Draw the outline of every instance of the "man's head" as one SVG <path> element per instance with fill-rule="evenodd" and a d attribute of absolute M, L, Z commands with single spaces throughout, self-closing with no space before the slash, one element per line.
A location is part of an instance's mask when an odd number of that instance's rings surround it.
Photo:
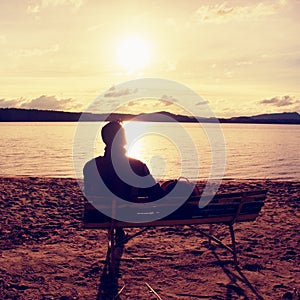
<path fill-rule="evenodd" d="M 126 144 L 125 131 L 120 122 L 118 121 L 112 121 L 107 124 L 102 128 L 101 133 L 102 138 L 104 143 L 108 146 L 112 146 L 112 143 L 116 143 L 117 146 L 124 147 Z"/>

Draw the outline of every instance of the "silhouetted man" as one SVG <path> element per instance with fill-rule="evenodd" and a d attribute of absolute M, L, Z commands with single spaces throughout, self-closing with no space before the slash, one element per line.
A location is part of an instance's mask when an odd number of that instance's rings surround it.
<path fill-rule="evenodd" d="M 106 146 L 104 156 L 100 156 L 93 159 L 86 163 L 83 170 L 84 176 L 84 190 L 86 196 L 105 196 L 110 195 L 113 199 L 113 195 L 128 201 L 136 202 L 138 196 L 147 196 L 150 201 L 156 200 L 162 197 L 164 193 L 159 184 L 157 184 L 146 165 L 140 161 L 127 156 L 125 148 L 126 144 L 125 131 L 120 122 L 115 121 L 107 123 L 102 129 L 101 132 L 102 139 Z M 122 229 L 117 230 L 117 235 L 122 236 L 124 233 Z M 100 174 L 103 184 L 99 177 Z"/>

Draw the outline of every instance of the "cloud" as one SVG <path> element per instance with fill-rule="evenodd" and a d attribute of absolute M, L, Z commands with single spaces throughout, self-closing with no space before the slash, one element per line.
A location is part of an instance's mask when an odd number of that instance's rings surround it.
<path fill-rule="evenodd" d="M 178 102 L 178 100 L 172 96 L 164 95 L 163 95 L 160 100 L 161 103 L 167 106 L 172 105 L 174 102 Z"/>
<path fill-rule="evenodd" d="M 0 99 L 0 108 L 6 108 L 19 107 L 19 105 L 25 100 L 22 98 L 18 98 L 20 99 L 14 99 L 8 100 L 4 99 Z"/>
<path fill-rule="evenodd" d="M 209 101 L 205 100 L 201 101 L 200 101 L 195 104 L 196 106 L 205 105 L 209 103 Z"/>
<path fill-rule="evenodd" d="M 177 67 L 177 63 L 175 62 L 168 62 L 168 65 L 166 71 L 169 72 L 176 71 Z"/>
<path fill-rule="evenodd" d="M 55 44 L 48 48 L 38 48 L 24 49 L 20 49 L 12 51 L 10 54 L 12 56 L 26 57 L 39 56 L 45 55 L 50 53 L 54 53 L 58 51 L 59 49 L 59 45 Z"/>
<path fill-rule="evenodd" d="M 37 4 L 29 4 L 26 10 L 28 12 L 26 13 L 32 14 L 36 14 L 40 12 L 40 6 Z"/>
<path fill-rule="evenodd" d="M 296 100 L 295 97 L 292 97 L 288 95 L 280 97 L 274 97 L 270 99 L 264 99 L 258 102 L 261 104 L 265 105 L 269 105 L 278 107 L 287 106 L 291 106 L 300 103 L 300 100 Z"/>
<path fill-rule="evenodd" d="M 122 104 L 122 101 L 119 100 L 121 99 L 115 98 L 108 99 L 98 98 L 91 104 L 85 112 L 98 113 L 107 113 L 109 114 L 116 111 L 120 106 L 122 107 L 126 105 Z"/>
<path fill-rule="evenodd" d="M 93 32 L 98 30 L 104 27 L 104 25 L 102 24 L 97 24 L 99 25 L 94 25 L 87 28 L 86 31 L 87 32 Z"/>
<path fill-rule="evenodd" d="M 236 64 L 238 66 L 253 65 L 253 61 L 250 61 L 246 60 L 244 61 L 237 61 Z"/>
<path fill-rule="evenodd" d="M 61 110 L 67 110 L 79 108 L 80 105 L 78 103 L 77 104 L 75 99 L 71 98 L 61 99 L 57 99 L 56 96 L 49 96 L 43 95 L 39 97 L 28 101 L 23 102 L 20 106 L 21 108 L 36 109 L 40 109 Z"/>
<path fill-rule="evenodd" d="M 41 2 L 43 7 L 54 6 L 54 7 L 59 6 L 68 5 L 72 6 L 76 8 L 78 8 L 83 5 L 83 0 L 42 0 Z"/>
<path fill-rule="evenodd" d="M 107 93 L 104 94 L 104 97 L 120 97 L 122 96 L 134 94 L 138 92 L 138 89 L 129 89 L 129 88 L 121 90 L 117 90 L 114 86 L 110 88 Z"/>
<path fill-rule="evenodd" d="M 171 109 L 173 102 L 160 99 L 156 98 L 149 98 L 145 97 L 147 98 L 140 98 L 136 100 L 128 102 L 122 106 L 122 111 L 125 111 L 129 113 L 138 114 L 146 112 L 150 113 L 151 112 L 155 112 L 165 110 L 166 106 L 168 107 L 168 110 Z"/>
<path fill-rule="evenodd" d="M 37 14 L 42 10 L 49 7 L 69 6 L 75 9 L 77 9 L 82 6 L 83 2 L 83 0 L 30 0 L 27 7 L 27 13 L 32 14 Z"/>
<path fill-rule="evenodd" d="M 226 2 L 212 6 L 207 5 L 199 7 L 196 12 L 195 15 L 196 18 L 203 22 L 214 22 L 219 23 L 238 19 L 242 20 L 248 18 L 255 18 L 264 16 L 268 16 L 276 14 L 280 8 L 286 5 L 286 2 L 281 0 L 280 2 L 270 4 L 260 3 L 254 6 L 228 6 Z"/>
<path fill-rule="evenodd" d="M 174 103 L 166 100 L 160 99 L 160 103 L 166 106 L 169 106 L 173 104 Z"/>

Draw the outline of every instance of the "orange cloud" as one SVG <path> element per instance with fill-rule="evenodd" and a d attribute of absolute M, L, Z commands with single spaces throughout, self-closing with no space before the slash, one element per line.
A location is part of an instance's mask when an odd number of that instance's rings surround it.
<path fill-rule="evenodd" d="M 77 9 L 82 6 L 83 2 L 83 0 L 36 0 L 34 1 L 35 0 L 31 1 L 27 7 L 27 13 L 32 14 L 36 14 L 38 13 L 43 9 L 49 7 L 70 6 L 76 9 Z"/>
<path fill-rule="evenodd" d="M 10 55 L 15 56 L 25 57 L 40 56 L 45 55 L 50 53 L 54 53 L 58 51 L 59 49 L 59 45 L 56 44 L 48 48 L 37 48 L 21 49 L 15 50 L 10 53 Z"/>
<path fill-rule="evenodd" d="M 104 94 L 104 97 L 119 97 L 123 96 L 137 93 L 139 91 L 136 89 L 130 89 L 116 90 L 116 88 L 115 87 L 111 87 L 108 92 Z"/>
<path fill-rule="evenodd" d="M 55 96 L 49 96 L 43 95 L 39 97 L 28 101 L 23 102 L 19 107 L 33 109 L 42 109 L 61 110 L 66 110 L 75 109 L 79 107 L 79 105 L 74 98 L 59 99 Z"/>
<path fill-rule="evenodd" d="M 295 98 L 288 95 L 280 97 L 274 97 L 270 99 L 264 99 L 258 102 L 260 103 L 260 104 L 276 106 L 276 107 L 289 106 L 294 105 L 300 103 L 300 100 L 296 100 Z"/>
<path fill-rule="evenodd" d="M 246 19 L 264 16 L 275 15 L 281 7 L 285 6 L 285 1 L 279 1 L 278 3 L 268 4 L 260 3 L 254 6 L 228 6 L 226 2 L 212 6 L 202 6 L 198 8 L 195 15 L 199 19 L 203 22 L 215 22 L 219 23 L 229 21 L 235 19 Z"/>

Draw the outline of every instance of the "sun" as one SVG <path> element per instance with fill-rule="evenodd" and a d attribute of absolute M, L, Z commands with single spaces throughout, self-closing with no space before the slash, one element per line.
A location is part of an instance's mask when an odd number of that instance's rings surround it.
<path fill-rule="evenodd" d="M 149 64 L 150 58 L 150 47 L 149 43 L 145 40 L 139 37 L 128 37 L 121 41 L 117 48 L 117 59 L 118 63 L 129 71 L 135 71 L 141 69 Z"/>

